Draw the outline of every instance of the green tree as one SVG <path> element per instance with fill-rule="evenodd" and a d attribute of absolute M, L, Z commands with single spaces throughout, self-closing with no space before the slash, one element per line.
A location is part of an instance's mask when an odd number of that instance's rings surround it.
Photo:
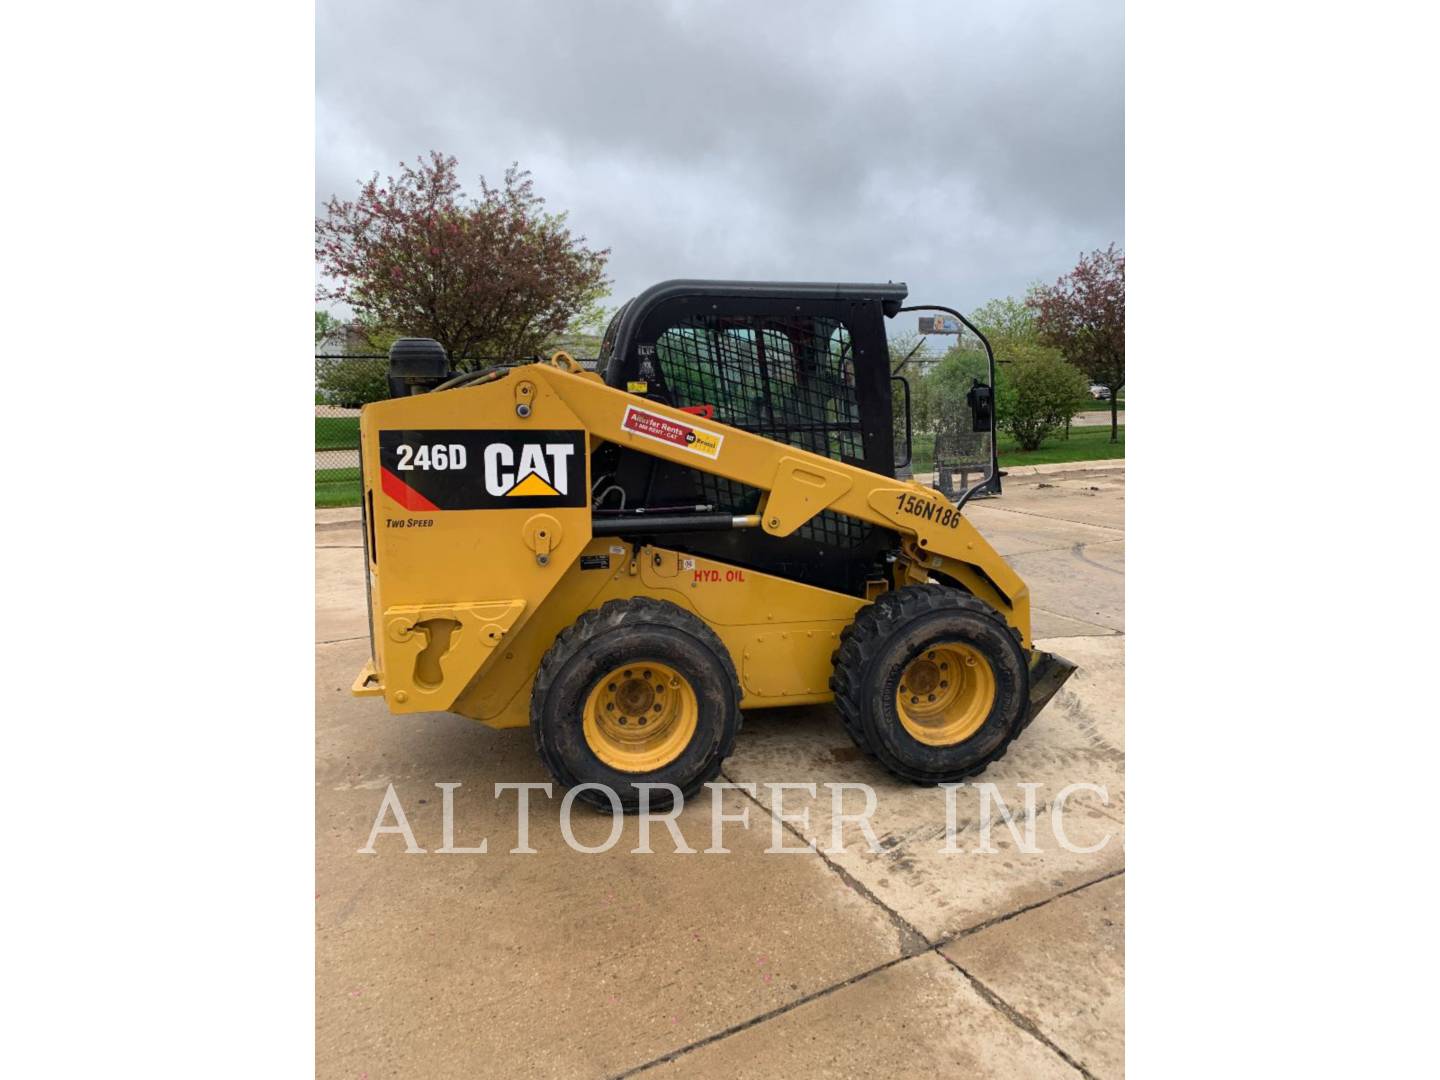
<path fill-rule="evenodd" d="M 322 309 L 316 309 L 314 313 L 315 319 L 315 345 L 317 352 L 325 351 L 337 338 L 344 329 L 344 324 L 333 316 L 330 312 Z"/>
<path fill-rule="evenodd" d="M 363 320 L 403 333 L 437 339 L 452 357 L 518 357 L 534 353 L 562 332 L 605 296 L 608 249 L 592 250 L 565 226 L 565 215 L 547 212 L 528 172 L 512 165 L 499 187 L 490 187 L 482 176 L 478 198 L 466 194 L 458 178 L 456 158 L 433 152 L 413 166 L 402 164 L 399 175 L 365 181 L 353 202 L 332 196 L 316 223 L 315 254 L 326 280 L 317 290 L 317 299 L 344 302 Z"/>
<path fill-rule="evenodd" d="M 990 379 L 987 358 L 977 342 L 973 344 L 963 341 L 948 351 L 925 378 L 928 415 L 933 431 L 947 426 L 958 427 L 969 423 L 956 418 L 969 416 L 968 394 L 976 380 L 987 385 Z"/>
<path fill-rule="evenodd" d="M 911 428 L 914 433 L 931 431 L 926 378 L 924 374 L 922 337 L 916 332 L 890 338 L 888 342 L 891 375 L 904 378 L 909 387 Z M 892 382 L 892 405 L 893 429 L 897 438 L 897 445 L 905 424 L 905 409 L 904 390 Z"/>
<path fill-rule="evenodd" d="M 1109 387 L 1112 423 L 1111 442 L 1118 442 L 1118 400 L 1125 381 L 1125 254 L 1112 243 L 1107 249 L 1081 256 L 1075 268 L 1052 285 L 1035 287 L 1026 302 L 1036 314 L 1036 325 L 1040 338 L 1048 344 L 1061 349 L 1067 359 L 1082 369 L 1091 379 Z"/>
<path fill-rule="evenodd" d="M 326 353 L 326 359 L 317 359 L 317 403 L 353 408 L 388 397 L 388 360 L 373 358 L 386 356 L 391 344 L 400 335 L 374 321 L 358 318 L 346 324 L 333 320 L 324 344 L 319 341 L 320 313 L 317 313 L 317 352 Z"/>
<path fill-rule="evenodd" d="M 998 361 L 1013 359 L 1012 353 L 1018 348 L 1025 348 L 1039 343 L 1035 312 L 1028 306 L 1026 301 L 1005 297 L 990 300 L 971 314 L 971 320 L 983 332 L 990 343 Z"/>
<path fill-rule="evenodd" d="M 1018 357 L 1003 369 L 996 395 L 998 425 L 1013 435 L 1022 450 L 1037 450 L 1046 438 L 1061 430 L 1082 406 L 1082 398 L 1088 384 L 1084 372 L 1047 349 Z"/>

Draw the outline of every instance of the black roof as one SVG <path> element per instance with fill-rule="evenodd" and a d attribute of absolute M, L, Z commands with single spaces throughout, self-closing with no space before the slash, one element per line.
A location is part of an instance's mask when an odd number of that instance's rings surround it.
<path fill-rule="evenodd" d="M 644 308 L 662 300 L 684 295 L 787 299 L 876 299 L 901 304 L 909 294 L 905 283 L 802 282 L 673 279 L 655 284 L 634 298 L 635 307 Z"/>
<path fill-rule="evenodd" d="M 904 283 L 803 282 L 688 279 L 671 279 L 653 285 L 624 304 L 614 316 L 613 334 L 607 329 L 605 344 L 623 354 L 642 320 L 657 304 L 670 299 L 687 296 L 793 300 L 858 300 L 879 301 L 885 316 L 892 316 L 900 309 L 908 295 L 908 286 Z M 602 360 L 609 351 L 602 344 Z"/>

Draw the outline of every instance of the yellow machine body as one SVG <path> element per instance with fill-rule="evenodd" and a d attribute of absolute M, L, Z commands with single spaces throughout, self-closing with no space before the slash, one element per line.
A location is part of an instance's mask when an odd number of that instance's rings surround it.
<path fill-rule="evenodd" d="M 734 523 L 784 537 L 826 509 L 890 529 L 900 538 L 889 580 L 872 583 L 875 592 L 933 580 L 955 582 L 998 612 L 1032 650 L 1027 586 L 942 493 L 916 482 L 893 479 L 612 388 L 559 353 L 553 361 L 514 368 L 476 384 L 368 404 L 361 413 L 363 486 L 373 657 L 353 684 L 357 696 L 382 696 L 392 712 L 452 711 L 504 729 L 528 724 L 531 682 L 558 632 L 607 600 L 644 596 L 677 604 L 709 624 L 728 649 L 740 679 L 743 709 L 830 702 L 829 682 L 840 633 L 874 596 L 851 596 L 666 548 L 592 534 L 590 454 L 603 442 L 617 443 L 764 491 L 757 513 Z M 451 509 L 429 505 L 382 466 L 381 442 L 386 433 L 450 432 L 508 440 L 506 449 L 484 452 L 488 462 L 464 461 L 468 470 L 500 463 L 483 508 Z M 561 500 L 549 465 L 570 462 L 558 438 L 573 436 L 583 453 L 573 464 L 585 498 Z M 683 428 L 688 442 L 669 438 Z"/>

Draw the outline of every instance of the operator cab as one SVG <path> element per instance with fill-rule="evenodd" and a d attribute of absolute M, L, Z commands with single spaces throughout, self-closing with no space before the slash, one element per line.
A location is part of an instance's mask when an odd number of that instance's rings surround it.
<path fill-rule="evenodd" d="M 909 464 L 911 453 L 909 387 L 903 374 L 893 373 L 887 326 L 901 311 L 950 310 L 903 307 L 909 291 L 904 283 L 865 284 L 673 280 L 657 284 L 620 307 L 603 336 L 597 370 L 607 385 L 885 476 Z M 752 530 L 667 536 L 669 546 L 840 591 L 863 595 L 866 581 L 883 575 L 883 562 L 896 543 L 890 531 L 826 510 L 788 537 L 774 537 Z M 595 514 L 636 518 L 637 535 L 643 535 L 642 513 L 699 511 L 754 514 L 762 493 L 754 488 L 612 444 L 597 452 L 593 468 Z M 992 438 L 978 485 L 995 482 Z M 987 434 L 993 434 L 993 415 L 983 415 Z"/>

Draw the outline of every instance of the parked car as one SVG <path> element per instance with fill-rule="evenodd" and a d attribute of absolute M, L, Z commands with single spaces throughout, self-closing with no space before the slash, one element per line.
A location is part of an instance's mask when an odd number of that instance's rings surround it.
<path fill-rule="evenodd" d="M 1107 386 L 1099 384 L 1091 384 L 1089 388 L 1089 392 L 1092 399 L 1099 400 L 1109 400 L 1111 395 L 1110 390 Z"/>

